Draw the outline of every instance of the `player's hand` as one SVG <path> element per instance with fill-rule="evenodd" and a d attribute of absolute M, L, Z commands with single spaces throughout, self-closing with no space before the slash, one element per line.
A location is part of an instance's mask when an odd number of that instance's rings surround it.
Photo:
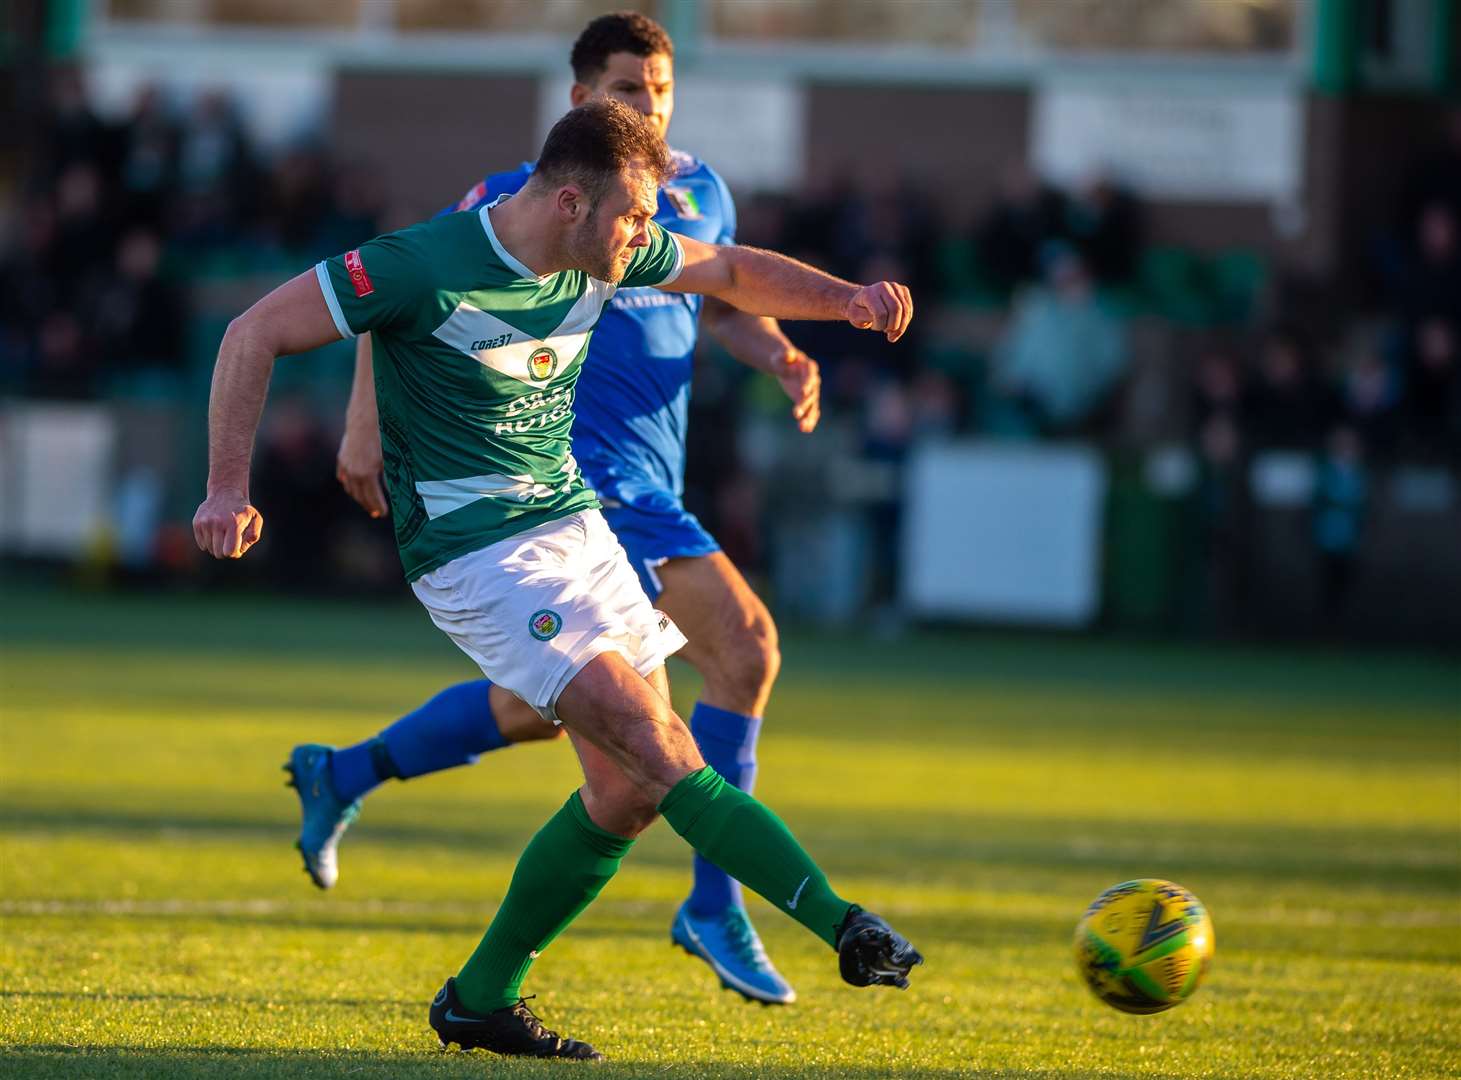
<path fill-rule="evenodd" d="M 260 539 L 262 528 L 262 515 L 240 492 L 221 492 L 210 496 L 198 507 L 193 520 L 193 528 L 196 542 L 201 550 L 217 558 L 239 558 Z"/>
<path fill-rule="evenodd" d="M 353 425 L 347 422 L 337 455 L 337 479 L 350 497 L 365 509 L 373 519 L 388 515 L 389 509 L 383 484 L 383 462 L 379 431 L 374 425 Z"/>
<path fill-rule="evenodd" d="M 774 374 L 783 389 L 793 403 L 792 415 L 800 431 L 805 434 L 813 432 L 820 418 L 820 395 L 821 383 L 820 368 L 817 362 L 793 346 L 777 365 Z"/>
<path fill-rule="evenodd" d="M 897 341 L 906 330 L 913 316 L 913 305 L 910 291 L 900 283 L 882 281 L 859 289 L 849 301 L 846 312 L 847 320 L 857 328 L 883 332 L 889 342 Z"/>

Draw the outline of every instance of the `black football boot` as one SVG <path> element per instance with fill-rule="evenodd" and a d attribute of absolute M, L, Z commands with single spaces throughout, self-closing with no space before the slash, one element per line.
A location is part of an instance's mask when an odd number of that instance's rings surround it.
<path fill-rule="evenodd" d="M 854 986 L 886 985 L 906 989 L 909 984 L 907 976 L 912 967 L 923 963 L 923 957 L 905 938 L 890 927 L 885 920 L 854 905 L 839 930 L 837 940 L 840 973 L 845 981 Z"/>
<path fill-rule="evenodd" d="M 481 1015 L 465 1010 L 457 996 L 453 979 L 449 978 L 430 1005 L 429 1020 L 444 1048 L 455 1042 L 464 1050 L 481 1048 L 503 1055 L 601 1061 L 604 1057 L 590 1045 L 573 1039 L 567 1039 L 544 1027 L 523 999 L 509 1006 Z"/>

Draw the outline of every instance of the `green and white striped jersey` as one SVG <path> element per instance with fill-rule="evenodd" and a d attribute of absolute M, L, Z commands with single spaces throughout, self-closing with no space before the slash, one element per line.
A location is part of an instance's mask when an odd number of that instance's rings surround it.
<path fill-rule="evenodd" d="M 338 331 L 347 338 L 371 331 L 385 475 L 398 546 L 407 578 L 413 580 L 455 558 L 554 519 L 600 505 L 580 477 L 570 449 L 574 393 L 592 330 L 617 287 L 573 269 L 539 277 L 501 246 L 486 208 L 450 214 L 372 239 L 358 249 L 318 263 L 315 273 Z M 683 267 L 683 252 L 676 238 L 651 222 L 649 246 L 637 249 L 620 286 L 650 286 L 672 283 Z"/>

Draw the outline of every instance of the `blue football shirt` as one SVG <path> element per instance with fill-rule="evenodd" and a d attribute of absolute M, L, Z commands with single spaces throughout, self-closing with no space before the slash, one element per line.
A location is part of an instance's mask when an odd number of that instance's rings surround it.
<path fill-rule="evenodd" d="M 620 288 L 606 307 L 591 340 L 577 388 L 572 436 L 573 452 L 588 482 L 604 500 L 631 505 L 656 491 L 671 491 L 677 500 L 683 493 L 688 407 L 699 315 L 704 299 L 698 295 L 663 292 L 651 287 Z M 688 154 L 673 150 L 676 176 L 660 190 L 655 221 L 670 232 L 715 244 L 734 243 L 736 220 L 734 203 L 724 180 L 707 165 Z M 506 193 L 516 193 L 533 173 L 533 163 L 525 163 L 514 171 L 490 175 L 470 190 L 450 211 L 474 210 Z"/>

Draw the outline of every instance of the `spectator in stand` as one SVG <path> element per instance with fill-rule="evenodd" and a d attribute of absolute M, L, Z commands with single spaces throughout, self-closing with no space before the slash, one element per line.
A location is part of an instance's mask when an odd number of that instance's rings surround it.
<path fill-rule="evenodd" d="M 1037 280 L 1040 274 L 1042 252 L 1063 226 L 1065 215 L 1064 199 L 1059 192 L 1040 181 L 1023 162 L 1010 162 L 1003 171 L 999 193 L 994 204 L 976 227 L 974 239 L 979 265 L 984 274 L 1003 292 L 1011 293 L 1017 288 Z"/>
<path fill-rule="evenodd" d="M 91 314 L 92 331 L 100 346 L 104 371 L 110 376 L 144 372 L 177 371 L 183 366 L 184 352 L 185 305 L 178 290 L 159 275 L 162 251 L 160 237 L 149 228 L 138 226 L 126 233 L 117 249 L 115 262 L 94 284 Z"/>
<path fill-rule="evenodd" d="M 253 231 L 263 184 L 241 121 L 234 106 L 222 92 L 212 90 L 199 96 L 181 130 L 179 153 L 180 200 L 177 227 L 178 240 L 190 247 L 214 247 L 236 243 L 247 238 Z"/>
<path fill-rule="evenodd" d="M 1193 417 L 1199 453 L 1206 465 L 1213 469 L 1223 470 L 1238 460 L 1242 449 L 1241 416 L 1243 393 L 1243 371 L 1232 351 L 1220 345 L 1216 345 L 1203 352 L 1194 370 L 1193 393 Z"/>
<path fill-rule="evenodd" d="M 1425 459 L 1461 465 L 1461 370 L 1461 324 L 1439 316 L 1421 322 L 1411 336 L 1412 359 L 1409 370 L 1407 429 L 1410 448 Z"/>
<path fill-rule="evenodd" d="M 1389 457 L 1397 447 L 1403 418 L 1402 408 L 1403 382 L 1395 365 L 1388 363 L 1379 348 L 1367 348 L 1359 353 L 1343 373 L 1338 396 L 1338 404 L 1342 422 L 1358 437 L 1366 453 L 1381 458 Z"/>
<path fill-rule="evenodd" d="M 80 72 L 73 68 L 60 67 L 53 71 L 50 81 L 46 115 L 41 128 L 46 143 L 41 149 L 39 175 L 35 178 L 42 187 L 52 185 L 69 167 L 85 164 L 96 170 L 102 183 L 109 188 L 115 180 L 120 153 L 118 132 L 101 121 L 90 108 Z"/>
<path fill-rule="evenodd" d="M 1359 434 L 1352 428 L 1341 425 L 1330 433 L 1319 461 L 1316 478 L 1313 536 L 1321 558 L 1321 610 L 1331 626 L 1344 615 L 1356 572 L 1359 546 L 1369 498 L 1369 481 L 1364 461 L 1364 447 Z"/>
<path fill-rule="evenodd" d="M 1453 106 L 1445 117 L 1441 142 L 1431 151 L 1423 154 L 1408 172 L 1401 201 L 1402 220 L 1407 226 L 1417 220 L 1425 207 L 1436 202 L 1447 204 L 1454 215 L 1461 216 L 1461 106 Z"/>
<path fill-rule="evenodd" d="M 6 389 L 23 388 L 35 377 L 38 360 L 38 332 L 41 315 L 54 309 L 59 299 L 56 285 L 55 212 L 53 201 L 44 194 L 38 194 L 24 201 L 19 213 L 9 220 L 4 247 L 0 254 L 0 385 Z"/>
<path fill-rule="evenodd" d="M 1096 174 L 1078 188 L 1065 204 L 1064 233 L 1083 259 L 1096 281 L 1102 285 L 1123 284 L 1135 279 L 1141 247 L 1141 223 L 1138 205 L 1133 196 L 1104 174 Z"/>
<path fill-rule="evenodd" d="M 122 155 L 119 180 L 123 203 L 122 217 L 127 224 L 163 228 L 178 182 L 180 132 L 168 109 L 161 88 L 150 83 L 139 92 L 132 114 L 122 132 Z"/>
<path fill-rule="evenodd" d="M 317 223 L 312 244 L 314 250 L 328 254 L 350 249 L 366 238 L 374 237 L 384 231 L 383 223 L 387 215 L 385 192 L 380 180 L 380 170 L 365 161 L 344 162 L 334 170 L 333 192 L 321 221 Z M 405 220 L 401 225 L 410 224 L 412 220 Z"/>
<path fill-rule="evenodd" d="M 1456 210 L 1446 202 L 1437 200 L 1426 205 L 1417 219 L 1411 251 L 1397 281 L 1394 302 L 1408 332 L 1413 332 L 1419 323 L 1434 317 L 1441 317 L 1449 321 L 1461 320 L 1461 221 Z"/>
<path fill-rule="evenodd" d="M 331 187 L 330 164 L 319 147 L 296 144 L 279 157 L 271 169 L 263 218 L 267 233 L 286 251 L 304 257 L 322 257 L 329 253 L 315 248 L 319 227 L 329 211 L 331 203 Z M 346 248 L 354 247 L 370 236 L 357 234 L 347 240 Z"/>
<path fill-rule="evenodd" d="M 1087 434 L 1096 425 L 1129 361 L 1123 324 L 1098 304 L 1090 274 L 1078 256 L 1066 249 L 1051 256 L 1047 285 L 1030 290 L 1020 298 L 1007 333 L 996 345 L 992 359 L 992 388 L 997 396 L 992 421 L 1009 434 L 1052 435 Z"/>
<path fill-rule="evenodd" d="M 1244 404 L 1244 429 L 1254 451 L 1281 449 L 1311 449 L 1317 446 L 1324 430 L 1327 411 L 1326 396 L 1318 380 L 1308 339 L 1296 327 L 1280 326 L 1270 331 L 1261 348 L 1256 371 Z"/>
<path fill-rule="evenodd" d="M 67 166 L 58 176 L 54 190 L 55 230 L 51 239 L 48 259 L 56 290 L 64 300 L 77 298 L 84 279 L 96 270 L 99 262 L 108 260 L 115 240 L 114 223 L 104 212 L 104 179 L 98 166 L 87 162 L 76 162 Z"/>
<path fill-rule="evenodd" d="M 270 546 L 263 549 L 265 570 L 274 583 L 292 588 L 316 588 L 333 579 L 332 566 L 333 550 L 345 525 L 351 521 L 348 501 L 334 477 L 335 438 L 323 426 L 316 411 L 303 395 L 294 395 L 272 402 L 259 440 L 255 470 L 259 490 L 269 492 L 270 505 L 260 508 L 271 517 L 272 535 L 311 539 L 311 543 Z"/>
<path fill-rule="evenodd" d="M 68 307 L 58 307 L 41 315 L 36 336 L 36 359 L 30 382 L 31 392 L 41 397 L 85 399 L 94 395 L 96 388 L 96 363 L 80 318 Z"/>

